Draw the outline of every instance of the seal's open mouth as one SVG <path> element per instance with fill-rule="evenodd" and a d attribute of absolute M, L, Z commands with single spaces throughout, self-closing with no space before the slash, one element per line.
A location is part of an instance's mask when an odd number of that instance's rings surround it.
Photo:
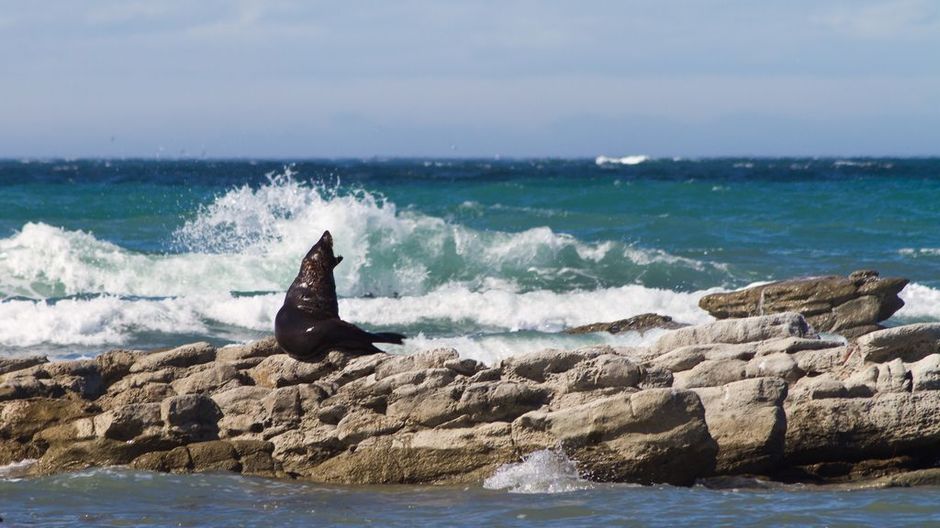
<path fill-rule="evenodd" d="M 331 233 L 327 230 L 321 235 L 320 243 L 322 243 L 331 250 L 330 253 L 332 253 L 333 245 L 333 239 Z M 334 267 L 340 263 L 344 258 L 341 256 L 335 256 L 333 265 Z"/>

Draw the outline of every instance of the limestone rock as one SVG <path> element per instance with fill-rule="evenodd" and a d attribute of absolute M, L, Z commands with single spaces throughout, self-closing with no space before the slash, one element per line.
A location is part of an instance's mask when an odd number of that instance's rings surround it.
<path fill-rule="evenodd" d="M 513 448 L 509 423 L 495 422 L 474 428 L 432 429 L 392 436 L 382 436 L 360 443 L 354 452 L 345 451 L 333 457 L 316 467 L 316 473 L 327 481 L 349 484 L 380 483 L 385 484 L 399 483 L 458 482 L 477 482 L 488 476 L 499 466 L 517 460 L 520 454 Z"/>
<path fill-rule="evenodd" d="M 488 367 L 445 348 L 409 356 L 379 354 L 355 358 L 334 350 L 319 362 L 299 362 L 281 353 L 272 339 L 216 350 L 202 343 L 154 353 L 113 350 L 93 360 L 17 365 L 0 378 L 0 464 L 38 458 L 28 471 L 35 475 L 115 463 L 162 471 L 232 471 L 255 475 L 306 478 L 322 482 L 389 483 L 471 482 L 488 476 L 495 468 L 539 449 L 561 449 L 593 480 L 686 484 L 713 474 L 762 473 L 811 481 L 868 478 L 930 466 L 940 434 L 940 357 L 922 324 L 864 338 L 858 343 L 818 339 L 798 314 L 779 314 L 677 329 L 650 347 L 591 346 L 573 350 L 544 350 L 507 359 Z M 908 462 L 879 464 L 885 456 Z"/>
<path fill-rule="evenodd" d="M 844 383 L 827 374 L 822 375 L 813 377 L 806 377 L 799 379 L 790 392 L 794 401 L 801 398 L 814 399 L 839 398 L 844 398 L 848 397 L 848 392 Z"/>
<path fill-rule="evenodd" d="M 302 361 L 292 358 L 286 354 L 280 354 L 266 357 L 262 362 L 249 370 L 249 375 L 258 386 L 273 388 L 313 382 L 323 377 L 337 368 L 345 365 L 345 356 L 339 353 L 330 352 L 321 362 L 310 362 Z"/>
<path fill-rule="evenodd" d="M 697 365 L 692 369 L 674 374 L 674 380 L 673 385 L 678 388 L 714 387 L 723 385 L 744 379 L 746 375 L 747 362 L 740 360 L 707 360 Z"/>
<path fill-rule="evenodd" d="M 722 320 L 706 324 L 678 329 L 661 336 L 650 348 L 654 353 L 661 354 L 686 346 L 719 343 L 733 344 L 748 343 L 784 337 L 815 337 L 814 333 L 801 315 L 794 313 L 773 314 L 775 315 L 751 317 L 740 319 Z"/>
<path fill-rule="evenodd" d="M 932 354 L 909 366 L 912 379 L 912 390 L 917 391 L 936 390 L 940 390 L 940 354 Z"/>
<path fill-rule="evenodd" d="M 159 370 L 168 367 L 188 367 L 199 364 L 210 362 L 215 359 L 216 352 L 214 348 L 207 343 L 202 342 L 182 346 L 167 351 L 150 353 L 138 358 L 130 368 L 130 373 Z"/>
<path fill-rule="evenodd" d="M 605 354 L 580 363 L 564 374 L 566 378 L 564 382 L 567 391 L 587 391 L 610 387 L 635 387 L 639 382 L 643 374 L 638 366 L 628 359 L 617 355 Z"/>
<path fill-rule="evenodd" d="M 387 377 L 404 372 L 434 368 L 443 368 L 447 362 L 459 359 L 459 355 L 456 350 L 449 348 L 432 350 L 398 358 L 394 361 L 390 361 L 384 362 L 376 367 L 374 371 L 377 381 Z"/>
<path fill-rule="evenodd" d="M 914 362 L 935 353 L 940 353 L 940 323 L 919 323 L 890 328 L 873 332 L 859 338 L 857 342 L 863 357 L 866 361 L 877 362 L 883 362 L 898 358 L 908 362 Z"/>
<path fill-rule="evenodd" d="M 163 425 L 161 414 L 161 405 L 157 403 L 145 403 L 143 404 L 133 404 L 115 408 L 99 415 L 93 419 L 93 429 L 97 437 L 128 441 L 142 435 L 158 435 Z"/>
<path fill-rule="evenodd" d="M 176 394 L 181 394 L 214 392 L 243 384 L 243 381 L 235 367 L 230 364 L 220 363 L 181 379 L 172 382 L 171 386 Z"/>
<path fill-rule="evenodd" d="M 787 427 L 786 416 L 782 405 L 787 393 L 787 383 L 777 377 L 762 377 L 733 382 L 722 386 L 692 389 L 699 396 L 705 409 L 705 418 L 709 432 L 718 445 L 716 472 L 720 474 L 759 473 L 771 471 L 782 462 L 784 456 L 785 434 Z"/>
<path fill-rule="evenodd" d="M 698 304 L 713 316 L 720 319 L 786 312 L 802 313 L 817 331 L 841 331 L 873 326 L 887 319 L 904 305 L 898 294 L 909 282 L 905 278 L 879 278 L 878 273 L 873 271 L 857 271 L 847 277 L 831 276 L 796 279 L 767 284 L 733 292 L 705 295 Z"/>
<path fill-rule="evenodd" d="M 851 351 L 845 346 L 820 349 L 803 350 L 792 354 L 793 358 L 796 362 L 799 369 L 810 375 L 816 375 L 836 370 L 845 365 L 851 355 Z"/>
<path fill-rule="evenodd" d="M 629 394 L 611 396 L 582 405 L 554 411 L 535 411 L 522 415 L 513 422 L 512 429 L 514 443 L 526 452 L 559 446 L 595 479 L 608 481 L 690 483 L 698 476 L 710 473 L 714 468 L 717 446 L 709 434 L 700 400 L 693 392 L 673 389 L 652 389 Z"/>
<path fill-rule="evenodd" d="M 777 353 L 773 354 L 755 357 L 748 362 L 745 367 L 746 376 L 750 378 L 756 378 L 770 376 L 782 379 L 788 382 L 794 382 L 805 374 L 799 367 L 796 360 L 789 354 L 785 353 Z"/>
<path fill-rule="evenodd" d="M 0 358 L 0 376 L 12 372 L 28 368 L 37 365 L 49 362 L 45 356 L 28 356 L 30 357 L 14 358 Z"/>
<path fill-rule="evenodd" d="M 181 437 L 185 439 L 200 440 L 218 435 L 218 421 L 222 416 L 219 408 L 211 398 L 202 394 L 187 394 L 168 398 L 162 402 L 160 409 L 161 419 L 167 432 L 174 437 Z"/>
<path fill-rule="evenodd" d="M 548 349 L 537 352 L 513 356 L 502 361 L 501 367 L 504 371 L 512 373 L 520 377 L 539 382 L 545 381 L 547 375 L 565 372 L 581 362 L 604 353 L 612 353 L 613 349 L 597 348 L 593 348 L 584 351 L 574 350 L 560 350 Z"/>
<path fill-rule="evenodd" d="M 806 463 L 836 460 L 855 460 L 884 458 L 922 449 L 933 449 L 940 439 L 940 391 L 879 393 L 869 398 L 848 398 L 802 399 L 785 404 L 788 422 L 786 440 L 787 459 L 795 463 Z"/>

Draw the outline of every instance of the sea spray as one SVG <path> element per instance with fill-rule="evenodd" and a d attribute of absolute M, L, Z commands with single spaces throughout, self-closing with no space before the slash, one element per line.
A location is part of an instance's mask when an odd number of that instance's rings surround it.
<path fill-rule="evenodd" d="M 495 490 L 506 490 L 512 493 L 563 493 L 592 488 L 592 484 L 580 477 L 576 464 L 561 452 L 556 450 L 541 450 L 526 455 L 521 462 L 500 466 L 492 476 L 484 480 L 483 486 L 488 489 Z"/>

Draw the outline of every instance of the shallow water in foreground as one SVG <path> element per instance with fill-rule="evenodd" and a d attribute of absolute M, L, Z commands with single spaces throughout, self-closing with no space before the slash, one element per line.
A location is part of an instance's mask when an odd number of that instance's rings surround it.
<path fill-rule="evenodd" d="M 526 494 L 486 489 L 478 485 L 466 487 L 413 486 L 343 487 L 245 477 L 224 474 L 172 475 L 111 469 L 106 469 L 18 481 L 0 480 L 0 513 L 6 526 L 354 526 L 530 526 L 678 526 L 921 526 L 940 525 L 939 488 L 841 491 L 794 487 L 760 490 L 712 490 L 701 487 L 685 488 L 595 484 L 572 492 Z"/>

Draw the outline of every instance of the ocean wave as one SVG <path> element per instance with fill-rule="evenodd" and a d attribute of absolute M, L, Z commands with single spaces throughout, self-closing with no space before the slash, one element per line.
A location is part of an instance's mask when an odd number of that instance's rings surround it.
<path fill-rule="evenodd" d="M 846 167 L 869 168 L 876 167 L 878 168 L 889 169 L 893 168 L 894 164 L 889 162 L 885 162 L 872 160 L 845 160 L 842 159 L 833 161 L 832 166 L 836 168 Z"/>
<path fill-rule="evenodd" d="M 638 165 L 650 160 L 650 157 L 645 155 L 632 155 L 621 157 L 609 157 L 601 155 L 603 156 L 597 156 L 595 160 L 596 165 L 600 166 L 609 165 L 628 165 L 626 166 Z"/>
<path fill-rule="evenodd" d="M 903 248 L 898 250 L 898 254 L 905 256 L 916 257 L 930 256 L 928 257 L 940 256 L 940 248 Z"/>
<path fill-rule="evenodd" d="M 917 283 L 911 283 L 901 291 L 899 295 L 906 304 L 894 316 L 895 318 L 913 320 L 925 320 L 940 321 L 940 289 L 932 288 L 928 286 Z"/>
<path fill-rule="evenodd" d="M 516 292 L 495 281 L 484 291 L 473 291 L 462 285 L 448 284 L 421 296 L 340 299 L 340 312 L 344 319 L 370 328 L 400 330 L 415 335 L 422 330 L 433 329 L 437 331 L 412 342 L 412 348 L 460 345 L 460 340 L 440 341 L 443 337 L 469 335 L 478 342 L 485 333 L 508 333 L 526 331 L 549 333 L 592 322 L 616 320 L 647 312 L 658 312 L 692 324 L 712 319 L 697 307 L 697 299 L 713 290 L 685 293 L 654 289 L 635 285 L 600 290 L 562 293 L 548 291 Z M 156 299 L 103 296 L 63 299 L 56 302 L 16 299 L 0 302 L 0 346 L 14 348 L 48 345 L 114 346 L 132 344 L 139 336 L 178 335 L 193 339 L 203 336 L 232 341 L 243 341 L 272 333 L 274 317 L 283 300 L 282 292 L 243 296 L 225 293 Z M 522 350 L 523 346 L 509 345 L 506 339 L 501 338 L 473 348 L 462 347 L 482 360 Z M 532 342 L 525 345 L 526 349 L 551 346 L 552 342 Z"/>
<path fill-rule="evenodd" d="M 234 188 L 198 210 L 174 235 L 181 253 L 156 255 L 133 252 L 84 232 L 30 222 L 8 238 L 0 239 L 0 297 L 23 296 L 38 299 L 91 293 L 146 296 L 178 296 L 224 292 L 269 291 L 283 290 L 295 276 L 299 259 L 326 228 L 334 234 L 337 252 L 346 258 L 336 272 L 338 291 L 346 297 L 365 296 L 419 295 L 451 282 L 460 282 L 476 288 L 491 277 L 511 281 L 526 290 L 592 288 L 631 283 L 644 276 L 682 276 L 679 282 L 721 284 L 729 277 L 722 265 L 674 256 L 660 250 L 647 250 L 609 241 L 589 243 L 542 226 L 519 232 L 481 231 L 412 211 L 399 211 L 395 204 L 367 191 L 345 192 L 300 182 L 289 172 L 270 176 L 270 182 L 255 189 L 247 186 Z"/>

